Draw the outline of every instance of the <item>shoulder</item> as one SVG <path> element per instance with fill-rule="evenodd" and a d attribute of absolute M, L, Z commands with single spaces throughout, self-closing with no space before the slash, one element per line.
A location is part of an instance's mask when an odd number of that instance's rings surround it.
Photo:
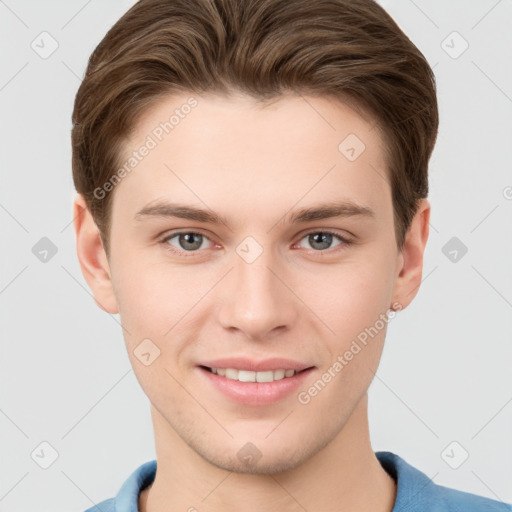
<path fill-rule="evenodd" d="M 438 485 L 434 485 L 431 494 L 432 505 L 437 505 L 456 511 L 489 512 L 512 512 L 512 505 L 492 499 L 446 487 Z"/>
<path fill-rule="evenodd" d="M 91 507 L 84 511 L 85 512 L 115 512 L 116 508 L 115 503 L 115 498 L 111 498 L 103 501 Z"/>
<path fill-rule="evenodd" d="M 131 473 L 129 477 L 124 482 L 114 498 L 107 499 L 87 509 L 83 512 L 138 512 L 138 498 L 141 491 L 153 482 L 156 474 L 157 460 L 152 460 L 141 465 Z"/>
<path fill-rule="evenodd" d="M 411 512 L 416 511 L 427 512 L 444 512 L 448 511 L 459 512 L 512 512 L 512 505 L 488 498 L 436 484 L 425 474 L 394 453 L 388 452 L 376 452 L 376 456 L 383 467 L 397 482 L 397 492 L 393 512 L 400 510 Z"/>

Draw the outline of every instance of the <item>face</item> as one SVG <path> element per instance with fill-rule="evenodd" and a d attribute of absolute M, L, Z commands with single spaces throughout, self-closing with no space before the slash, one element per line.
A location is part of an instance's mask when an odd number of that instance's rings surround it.
<path fill-rule="evenodd" d="M 135 374 L 152 405 L 153 417 L 206 461 L 230 471 L 270 473 L 295 468 L 339 435 L 366 393 L 380 360 L 390 306 L 395 300 L 397 309 L 407 306 L 405 299 L 396 302 L 398 277 L 404 260 L 395 243 L 391 194 L 381 138 L 375 125 L 347 106 L 328 98 L 285 96 L 264 108 L 247 97 L 195 96 L 195 106 L 183 109 L 191 95 L 174 95 L 147 111 L 124 148 L 126 161 L 143 145 L 152 146 L 114 189 L 108 271 L 112 286 L 112 312 L 120 312 L 126 345 Z M 172 130 L 162 132 L 162 125 L 177 108 L 182 113 Z M 295 376 L 281 378 L 283 369 L 296 371 Z M 228 377 L 244 379 L 275 382 L 240 382 Z M 206 368 L 222 368 L 216 375 Z"/>

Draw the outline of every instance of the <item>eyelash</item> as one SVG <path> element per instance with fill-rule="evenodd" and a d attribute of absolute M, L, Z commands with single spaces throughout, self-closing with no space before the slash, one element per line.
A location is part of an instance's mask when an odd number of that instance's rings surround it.
<path fill-rule="evenodd" d="M 169 251 L 174 254 L 177 254 L 184 257 L 192 257 L 203 251 L 202 250 L 188 251 L 176 249 L 176 248 L 168 243 L 172 238 L 182 234 L 189 234 L 200 235 L 213 243 L 208 236 L 200 232 L 190 231 L 179 231 L 165 235 L 159 242 L 164 245 L 164 249 Z M 314 234 L 329 234 L 339 239 L 341 243 L 333 248 L 322 250 L 317 250 L 311 249 L 307 251 L 319 254 L 332 252 L 336 252 L 345 248 L 353 244 L 354 241 L 340 235 L 334 231 L 327 229 L 322 230 L 314 230 L 306 233 L 300 238 L 299 242 L 308 236 Z"/>

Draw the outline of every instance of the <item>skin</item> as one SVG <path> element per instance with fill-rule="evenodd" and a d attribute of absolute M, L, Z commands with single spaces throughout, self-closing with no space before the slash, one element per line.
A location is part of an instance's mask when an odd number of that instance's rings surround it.
<path fill-rule="evenodd" d="M 127 349 L 135 374 L 150 401 L 158 466 L 154 483 L 139 495 L 139 510 L 152 512 L 197 510 L 201 512 L 332 510 L 391 512 L 396 494 L 395 482 L 380 465 L 370 445 L 366 393 L 378 367 L 386 333 L 385 327 L 307 404 L 299 403 L 296 391 L 271 406 L 238 405 L 214 389 L 195 366 L 202 361 L 228 356 L 287 357 L 316 367 L 300 390 L 307 390 L 348 349 L 353 341 L 395 303 L 403 310 L 413 299 L 421 282 L 424 251 L 428 236 L 430 203 L 424 198 L 408 230 L 404 249 L 397 250 L 391 196 L 382 140 L 374 123 L 346 105 L 329 98 L 286 95 L 264 108 L 240 93 L 230 97 L 209 95 L 195 96 L 199 104 L 114 189 L 110 239 L 111 253 L 107 259 L 97 228 L 83 198 L 77 194 L 74 209 L 77 250 L 81 268 L 99 306 L 107 312 L 120 314 Z M 213 211 L 226 217 L 230 227 L 171 217 L 135 217 L 136 213 L 153 201 L 163 199 Z M 343 200 L 370 207 L 375 217 L 353 216 L 315 220 L 295 225 L 287 221 L 289 213 L 326 202 Z M 148 134 L 191 96 L 171 95 L 144 113 L 126 146 L 126 156 L 143 144 Z M 337 147 L 352 132 L 367 146 L 357 159 L 350 162 Z M 235 250 L 248 235 L 254 238 L 264 251 L 253 263 L 247 263 Z M 146 367 L 133 352 L 147 337 L 160 349 L 160 356 Z M 179 230 L 205 235 L 199 249 L 180 244 L 180 236 L 164 240 Z M 249 441 L 262 453 L 258 462 L 248 467 L 236 454 Z M 307 236 L 326 229 L 354 241 L 347 245 L 335 236 L 324 247 Z"/>

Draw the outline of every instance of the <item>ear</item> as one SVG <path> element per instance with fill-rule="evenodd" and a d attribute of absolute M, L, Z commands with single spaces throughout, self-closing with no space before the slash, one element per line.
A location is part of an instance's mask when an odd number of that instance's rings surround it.
<path fill-rule="evenodd" d="M 393 301 L 401 305 L 396 310 L 403 309 L 410 304 L 417 293 L 422 280 L 423 262 L 423 257 L 429 233 L 430 205 L 428 199 L 421 199 L 416 213 L 407 231 L 404 246 L 399 256 L 398 263 L 397 272 L 393 294 Z"/>
<path fill-rule="evenodd" d="M 113 314 L 118 313 L 118 307 L 113 288 L 110 269 L 108 261 L 100 235 L 99 230 L 91 214 L 84 198 L 80 193 L 76 195 L 73 205 L 73 211 L 74 225 L 76 236 L 76 249 L 82 273 L 92 292 L 97 305 L 106 312 Z"/>

